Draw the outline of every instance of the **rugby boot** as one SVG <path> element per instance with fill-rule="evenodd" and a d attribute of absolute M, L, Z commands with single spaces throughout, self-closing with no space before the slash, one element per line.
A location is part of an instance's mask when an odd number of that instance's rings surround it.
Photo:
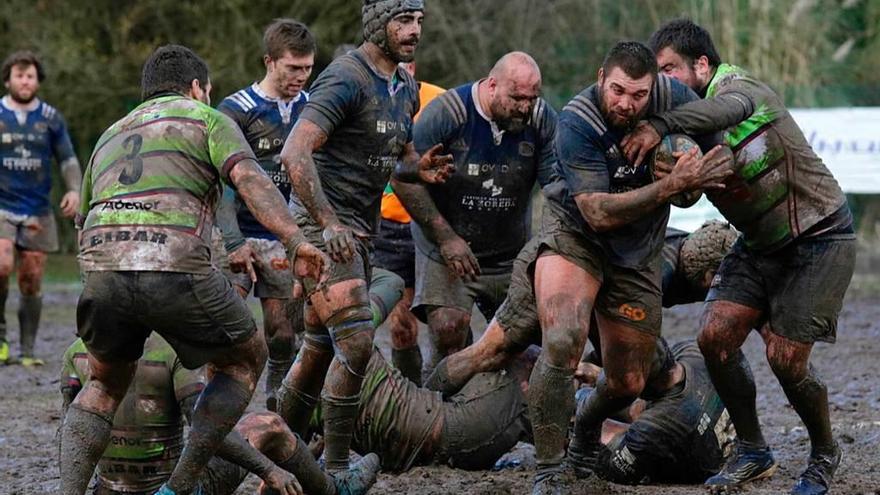
<path fill-rule="evenodd" d="M 171 490 L 166 484 L 163 484 L 155 493 L 154 495 L 179 495 L 175 491 Z M 197 485 L 189 495 L 205 495 L 205 493 L 201 486 L 202 485 Z"/>
<path fill-rule="evenodd" d="M 803 472 L 791 491 L 791 495 L 823 495 L 829 492 L 830 487 L 833 476 L 840 463 L 842 455 L 842 451 L 835 442 L 835 447 L 834 452 L 826 454 L 814 454 L 810 456 L 806 470 Z"/>
<path fill-rule="evenodd" d="M 730 493 L 736 490 L 746 483 L 772 476 L 778 467 L 769 447 L 757 448 L 747 447 L 738 442 L 735 453 L 727 462 L 720 472 L 706 480 L 705 484 L 710 493 L 717 494 Z"/>
<path fill-rule="evenodd" d="M 36 367 L 45 365 L 45 361 L 41 359 L 30 356 L 24 356 L 20 358 L 20 365 L 30 368 L 31 367 Z"/>
<path fill-rule="evenodd" d="M 378 456 L 373 453 L 369 453 L 358 461 L 352 464 L 347 471 L 341 471 L 331 475 L 337 490 L 337 495 L 361 495 L 366 493 L 372 486 L 375 482 L 380 468 L 380 461 Z"/>
<path fill-rule="evenodd" d="M 571 487 L 567 486 L 574 481 L 571 470 L 565 464 L 549 467 L 539 467 L 535 477 L 532 495 L 562 495 L 568 493 Z"/>
<path fill-rule="evenodd" d="M 8 363 L 9 359 L 9 346 L 8 342 L 4 339 L 0 339 L 0 365 L 4 365 Z"/>

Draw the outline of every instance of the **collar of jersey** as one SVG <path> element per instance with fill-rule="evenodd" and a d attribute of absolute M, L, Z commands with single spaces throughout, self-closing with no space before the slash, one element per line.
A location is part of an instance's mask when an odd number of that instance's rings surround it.
<path fill-rule="evenodd" d="M 37 96 L 32 100 L 28 107 L 22 110 L 15 109 L 10 106 L 8 102 L 12 98 L 7 94 L 0 99 L 0 104 L 7 110 L 14 112 L 31 112 L 35 110 L 39 107 L 41 101 Z"/>
<path fill-rule="evenodd" d="M 495 145 L 499 145 L 503 137 L 505 131 L 500 129 L 494 121 L 485 114 L 480 104 L 478 87 L 481 82 L 486 79 L 480 79 L 472 84 L 471 89 L 472 102 L 477 112 L 483 119 L 489 123 L 491 128 Z"/>

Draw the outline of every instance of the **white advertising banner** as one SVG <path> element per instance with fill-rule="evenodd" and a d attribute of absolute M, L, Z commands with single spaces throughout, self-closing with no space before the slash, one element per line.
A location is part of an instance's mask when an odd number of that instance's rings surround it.
<path fill-rule="evenodd" d="M 862 194 L 880 194 L 880 107 L 858 107 L 852 108 L 806 109 L 791 109 L 790 112 L 803 131 L 814 150 L 822 159 L 837 180 L 844 192 Z M 704 197 L 691 208 L 683 209 L 673 207 L 669 225 L 681 229 L 691 231 L 699 227 L 705 220 L 722 217 Z"/>

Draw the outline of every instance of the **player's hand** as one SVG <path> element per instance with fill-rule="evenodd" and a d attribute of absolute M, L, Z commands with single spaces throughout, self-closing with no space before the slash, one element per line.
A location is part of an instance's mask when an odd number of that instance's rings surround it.
<path fill-rule="evenodd" d="M 475 281 L 480 272 L 479 264 L 476 258 L 473 254 L 468 243 L 458 236 L 454 236 L 440 244 L 440 253 L 446 265 L 464 281 Z"/>
<path fill-rule="evenodd" d="M 331 264 L 329 257 L 322 251 L 310 243 L 306 242 L 302 242 L 296 247 L 296 251 L 292 258 L 291 268 L 293 272 L 294 285 L 293 286 L 293 296 L 296 300 L 304 296 L 304 291 L 302 280 L 307 279 L 315 281 L 315 290 L 319 289 L 325 285 L 329 278 L 329 271 Z"/>
<path fill-rule="evenodd" d="M 342 224 L 337 222 L 326 227 L 322 233 L 322 237 L 332 260 L 341 263 L 348 263 L 353 259 L 356 253 L 356 238 L 367 238 L 366 234 L 362 233 Z"/>
<path fill-rule="evenodd" d="M 246 241 L 236 249 L 228 253 L 228 258 L 230 270 L 234 273 L 247 273 L 252 283 L 256 283 L 257 277 L 253 266 L 257 259 L 256 255 L 253 250 L 249 242 Z"/>
<path fill-rule="evenodd" d="M 731 166 L 733 160 L 731 150 L 725 146 L 718 145 L 702 157 L 698 157 L 699 148 L 695 147 L 684 153 L 678 160 L 667 178 L 673 182 L 673 188 L 678 192 L 695 191 L 701 189 L 725 189 L 724 181 L 733 173 Z"/>
<path fill-rule="evenodd" d="M 453 164 L 453 156 L 450 154 L 441 154 L 443 148 L 443 144 L 436 144 L 420 157 L 418 164 L 419 168 L 419 176 L 422 182 L 430 184 L 443 184 L 455 171 L 455 167 Z"/>
<path fill-rule="evenodd" d="M 655 158 L 654 165 L 654 175 L 656 180 L 660 180 L 670 174 L 675 164 L 676 163 L 669 163 Z M 683 153 L 685 152 L 677 151 L 672 153 L 673 158 L 678 159 L 685 154 Z"/>
<path fill-rule="evenodd" d="M 304 493 L 302 488 L 295 476 L 276 466 L 268 472 L 263 479 L 265 487 L 261 488 L 262 493 L 270 493 L 284 495 L 301 495 Z"/>
<path fill-rule="evenodd" d="M 640 121 L 632 131 L 628 135 L 624 137 L 621 143 L 623 153 L 632 164 L 637 167 L 641 164 L 648 155 L 661 141 L 661 137 L 654 127 L 648 121 Z"/>
<path fill-rule="evenodd" d="M 573 376 L 582 383 L 590 386 L 594 388 L 601 372 L 601 368 L 590 362 L 582 361 L 578 365 Z"/>
<path fill-rule="evenodd" d="M 80 196 L 78 192 L 74 191 L 67 191 L 62 198 L 60 204 L 61 212 L 64 217 L 71 218 L 76 214 L 80 204 Z"/>

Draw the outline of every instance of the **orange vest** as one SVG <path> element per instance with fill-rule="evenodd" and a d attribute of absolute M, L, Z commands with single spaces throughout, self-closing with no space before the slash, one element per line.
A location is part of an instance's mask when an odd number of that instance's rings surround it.
<path fill-rule="evenodd" d="M 391 220 L 400 223 L 409 223 L 411 218 L 392 189 L 389 182 L 386 186 L 381 203 L 381 218 Z M 414 117 L 414 121 L 417 121 L 423 110 L 434 98 L 445 92 L 445 89 L 425 82 L 420 82 L 419 87 L 420 109 Z"/>

